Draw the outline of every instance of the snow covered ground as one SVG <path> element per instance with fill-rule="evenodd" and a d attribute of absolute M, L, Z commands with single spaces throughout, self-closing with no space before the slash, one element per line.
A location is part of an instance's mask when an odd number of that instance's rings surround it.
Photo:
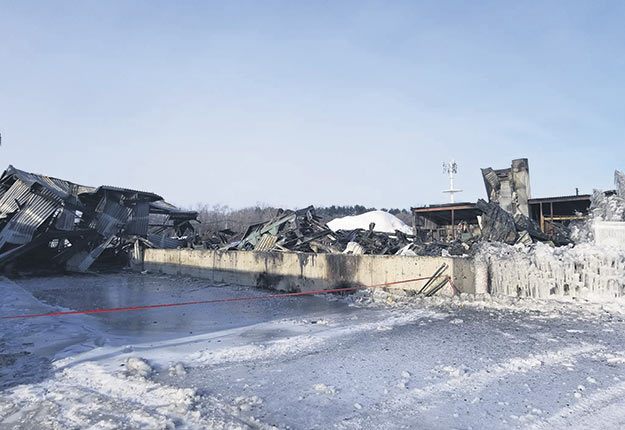
<path fill-rule="evenodd" d="M 0 428 L 105 429 L 132 428 L 298 429 L 463 428 L 623 428 L 625 421 L 625 317 L 622 306 L 482 297 L 416 299 L 391 295 L 378 290 L 345 297 L 313 296 L 86 315 L 0 320 Z M 135 274 L 0 280 L 0 316 L 71 309 L 102 308 L 255 295 L 264 293 L 242 286 L 210 285 L 207 281 Z"/>

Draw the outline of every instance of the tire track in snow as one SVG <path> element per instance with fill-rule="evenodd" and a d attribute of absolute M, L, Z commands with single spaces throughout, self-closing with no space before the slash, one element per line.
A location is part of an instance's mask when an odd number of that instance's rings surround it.
<path fill-rule="evenodd" d="M 578 356 L 599 350 L 603 346 L 583 344 L 579 346 L 572 346 L 559 350 L 538 354 L 534 354 L 524 357 L 515 357 L 472 373 L 461 375 L 440 383 L 413 390 L 415 397 L 422 399 L 443 393 L 472 392 L 478 392 L 488 385 L 503 378 L 517 374 L 529 372 L 544 366 L 554 366 L 563 364 Z"/>
<path fill-rule="evenodd" d="M 425 412 L 449 401 L 449 395 L 463 393 L 478 393 L 486 387 L 499 381 L 503 378 L 519 374 L 526 373 L 548 366 L 556 366 L 571 362 L 577 357 L 603 349 L 602 345 L 582 344 L 539 354 L 532 354 L 525 357 L 515 357 L 482 369 L 478 371 L 454 377 L 446 381 L 410 391 L 402 393 L 386 401 L 373 406 L 379 412 L 374 414 L 381 417 L 408 411 L 414 411 Z M 376 426 L 370 417 L 365 418 L 357 417 L 343 427 L 350 428 L 355 427 L 375 428 Z"/>

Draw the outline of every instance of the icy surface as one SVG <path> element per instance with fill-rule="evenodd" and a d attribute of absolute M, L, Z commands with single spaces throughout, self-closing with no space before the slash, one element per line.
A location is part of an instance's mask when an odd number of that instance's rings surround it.
<path fill-rule="evenodd" d="M 598 301 L 622 298 L 625 294 L 625 249 L 614 247 L 601 247 L 591 243 L 555 248 L 542 243 L 538 243 L 529 247 L 523 245 L 513 246 L 498 244 L 484 245 L 475 258 L 477 285 L 488 283 L 490 294 L 537 298 L 571 298 Z"/>
<path fill-rule="evenodd" d="M 397 217 L 385 211 L 376 210 L 364 213 L 360 215 L 337 218 L 327 223 L 328 226 L 332 231 L 361 229 L 368 230 L 370 223 L 375 223 L 374 231 L 380 232 L 393 233 L 397 230 L 407 234 L 412 234 L 412 228 L 407 225 Z"/>
<path fill-rule="evenodd" d="M 617 305 L 490 297 L 486 295 L 428 299 L 394 296 L 377 289 L 348 296 L 315 296 L 117 313 L 1 321 L 0 428 L 79 429 L 175 429 L 271 429 L 490 428 L 622 428 L 625 424 L 625 311 Z M 158 303 L 264 294 L 238 286 L 213 286 L 204 281 L 129 274 L 92 277 L 66 277 L 0 282 L 0 315 L 76 309 Z"/>

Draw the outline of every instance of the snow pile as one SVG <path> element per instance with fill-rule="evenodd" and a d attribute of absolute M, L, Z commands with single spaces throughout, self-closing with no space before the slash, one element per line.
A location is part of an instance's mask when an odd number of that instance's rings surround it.
<path fill-rule="evenodd" d="M 37 428 L 139 428 L 172 429 L 181 426 L 187 428 L 241 428 L 233 418 L 222 412 L 223 406 L 207 404 L 207 410 L 200 411 L 197 406 L 201 399 L 194 389 L 168 386 L 142 377 L 127 376 L 125 372 L 111 372 L 104 366 L 91 362 L 83 362 L 58 371 L 52 377 L 37 384 L 17 386 L 0 394 L 0 422 L 15 428 L 31 428 L 32 422 L 37 422 Z M 137 358 L 134 364 L 146 361 Z M 139 369 L 146 370 L 145 366 L 139 365 Z"/>
<path fill-rule="evenodd" d="M 490 294 L 541 299 L 550 298 L 572 298 L 598 301 L 625 296 L 625 249 L 600 247 L 590 243 L 564 247 L 554 248 L 542 243 L 537 243 L 531 247 L 494 244 L 483 246 L 476 255 L 476 273 L 477 282 L 488 282 L 488 290 Z"/>
<path fill-rule="evenodd" d="M 176 376 L 181 377 L 186 376 L 187 372 L 183 364 L 181 363 L 174 363 L 176 364 L 171 364 L 168 371 L 170 376 Z"/>
<path fill-rule="evenodd" d="M 328 227 L 333 231 L 344 230 L 352 230 L 359 229 L 368 230 L 371 223 L 375 223 L 374 231 L 378 232 L 393 233 L 398 230 L 406 234 L 412 234 L 412 228 L 407 225 L 397 217 L 385 211 L 376 210 L 364 213 L 360 215 L 337 218 L 327 223 Z"/>
<path fill-rule="evenodd" d="M 151 366 L 143 359 L 135 357 L 130 357 L 125 360 L 124 364 L 126 371 L 127 375 L 131 376 L 135 376 L 143 378 L 147 378 L 151 374 L 153 370 Z"/>

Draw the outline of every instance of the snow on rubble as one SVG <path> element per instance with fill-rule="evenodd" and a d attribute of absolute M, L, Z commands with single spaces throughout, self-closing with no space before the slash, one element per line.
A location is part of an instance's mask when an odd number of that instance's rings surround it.
<path fill-rule="evenodd" d="M 412 228 L 398 218 L 386 211 L 376 210 L 353 216 L 348 216 L 341 218 L 337 218 L 327 223 L 328 227 L 333 231 L 344 230 L 352 230 L 359 229 L 368 230 L 371 223 L 375 224 L 373 231 L 379 232 L 392 233 L 398 230 L 406 234 L 413 234 Z"/>

